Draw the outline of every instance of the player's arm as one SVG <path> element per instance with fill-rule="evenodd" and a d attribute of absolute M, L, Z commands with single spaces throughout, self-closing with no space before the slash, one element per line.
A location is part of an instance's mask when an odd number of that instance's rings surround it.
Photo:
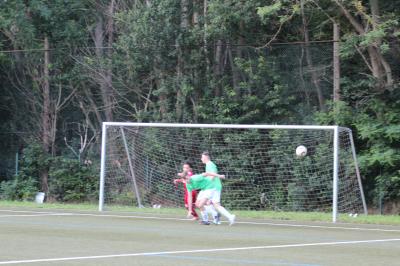
<path fill-rule="evenodd" d="M 174 179 L 173 183 L 176 185 L 179 183 L 185 183 L 185 181 L 186 173 L 184 172 L 180 173 L 179 173 L 176 175 L 180 177 L 181 178 Z"/>
<path fill-rule="evenodd" d="M 206 176 L 213 178 L 212 179 L 216 177 L 223 179 L 225 178 L 225 175 L 223 175 L 215 173 L 210 172 L 206 172 L 201 175 Z"/>
<path fill-rule="evenodd" d="M 174 179 L 173 182 L 176 186 L 178 183 L 184 183 L 185 180 L 182 178 L 177 178 L 179 179 Z"/>
<path fill-rule="evenodd" d="M 187 174 L 186 172 L 180 172 L 182 173 L 177 173 L 177 177 L 178 176 L 182 178 L 185 178 Z"/>

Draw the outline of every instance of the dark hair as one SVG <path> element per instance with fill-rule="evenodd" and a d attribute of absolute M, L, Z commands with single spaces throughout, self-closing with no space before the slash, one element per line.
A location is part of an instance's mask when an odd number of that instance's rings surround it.
<path fill-rule="evenodd" d="M 206 156 L 210 158 L 210 155 L 208 151 L 204 151 L 203 150 L 202 155 Z"/>
<path fill-rule="evenodd" d="M 192 163 L 188 161 L 186 161 L 182 164 L 185 165 L 187 165 L 191 168 L 193 168 Z"/>

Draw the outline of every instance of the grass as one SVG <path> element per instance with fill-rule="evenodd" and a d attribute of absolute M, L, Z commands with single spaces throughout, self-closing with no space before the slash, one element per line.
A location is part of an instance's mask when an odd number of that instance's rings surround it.
<path fill-rule="evenodd" d="M 6 210 L 38 210 L 33 203 L 23 203 L 3 202 L 1 210 L 0 239 L 4 239 L 0 254 L 0 264 L 20 264 L 19 261 L 36 261 L 35 265 L 133 265 L 147 266 L 162 265 L 187 266 L 198 266 L 206 264 L 216 264 L 222 266 L 243 265 L 395 265 L 398 261 L 398 250 L 400 250 L 400 241 L 396 240 L 399 235 L 399 231 L 371 230 L 362 230 L 363 226 L 357 225 L 361 230 L 343 230 L 342 225 L 335 229 L 320 227 L 301 227 L 266 225 L 256 226 L 245 224 L 230 227 L 225 224 L 218 226 L 201 226 L 194 222 L 163 219 L 122 219 L 118 216 L 111 215 L 107 218 L 88 215 L 40 215 L 26 216 L 27 213 L 13 213 Z M 96 205 L 54 204 L 43 204 L 40 209 L 57 208 L 69 208 L 77 211 L 65 210 L 60 212 L 95 214 Z M 142 211 L 173 212 L 185 213 L 183 209 L 155 209 L 149 208 Z M 301 221 L 299 224 L 310 224 Z M 82 211 L 83 207 L 90 211 Z M 245 215 L 246 211 L 239 213 Z M 126 210 L 129 208 L 117 208 Z M 115 212 L 111 214 L 122 214 Z"/>
<path fill-rule="evenodd" d="M 234 212 L 239 218 L 258 219 L 267 219 L 291 221 L 306 222 L 331 222 L 332 217 L 330 213 L 312 212 L 287 212 L 265 211 L 251 211 L 239 210 Z M 0 201 L 0 208 L 24 208 L 50 210 L 65 210 L 88 211 L 97 211 L 99 207 L 95 204 L 87 203 L 66 204 L 68 203 L 51 203 L 37 204 L 33 202 L 19 201 Z M 400 225 L 400 215 L 360 215 L 356 218 L 350 217 L 346 214 L 340 214 L 339 221 L 343 223 L 369 224 L 390 225 Z M 148 208 L 139 208 L 127 206 L 112 206 L 107 208 L 108 211 L 146 213 L 156 215 L 169 215 L 186 216 L 186 210 L 182 208 L 162 208 L 158 209 Z"/>

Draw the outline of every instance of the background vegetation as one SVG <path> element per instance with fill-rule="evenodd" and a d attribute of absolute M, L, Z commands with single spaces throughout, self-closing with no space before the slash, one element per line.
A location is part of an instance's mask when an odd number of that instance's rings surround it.
<path fill-rule="evenodd" d="M 336 124 L 353 128 L 368 200 L 374 207 L 383 202 L 387 212 L 399 212 L 393 207 L 400 197 L 400 94 L 399 89 L 400 35 L 399 26 L 400 4 L 396 1 L 368 0 L 246 0 L 90 0 L 84 1 L 62 0 L 8 0 L 0 2 L 0 150 L 0 198 L 26 200 L 39 190 L 46 192 L 50 201 L 90 201 L 96 198 L 101 121 L 148 121 L 214 123 Z M 332 83 L 333 22 L 340 25 L 341 90 L 334 93 Z M 18 174 L 14 172 L 15 153 L 20 154 Z"/>

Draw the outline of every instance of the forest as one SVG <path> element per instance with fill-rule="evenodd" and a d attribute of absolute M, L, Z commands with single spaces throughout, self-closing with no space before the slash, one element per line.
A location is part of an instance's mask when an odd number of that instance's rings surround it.
<path fill-rule="evenodd" d="M 48 201 L 73 202 L 95 202 L 98 196 L 101 131 L 101 122 L 108 121 L 195 123 L 334 125 L 350 128 L 353 132 L 368 206 L 383 213 L 400 213 L 400 1 L 375 0 L 100 0 L 1 0 L 0 6 L 0 200 L 30 200 L 37 191 L 45 191 Z"/>

